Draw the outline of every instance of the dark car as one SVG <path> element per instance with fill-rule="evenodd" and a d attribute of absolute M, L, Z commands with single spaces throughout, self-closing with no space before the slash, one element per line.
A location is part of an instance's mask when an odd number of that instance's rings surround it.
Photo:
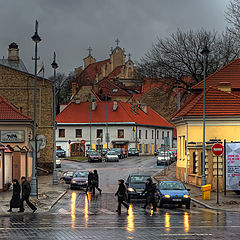
<path fill-rule="evenodd" d="M 110 149 L 106 148 L 104 150 L 103 148 L 101 152 L 103 157 L 104 156 L 106 155 L 109 150 L 110 152 Z"/>
<path fill-rule="evenodd" d="M 145 197 L 145 196 L 141 194 L 144 190 L 145 188 L 145 184 L 148 178 L 152 178 L 151 177 L 150 175 L 140 174 L 131 174 L 127 179 L 126 183 L 127 191 L 127 199 L 130 203 L 131 199 L 144 199 Z"/>
<path fill-rule="evenodd" d="M 66 151 L 62 149 L 58 149 L 57 151 L 56 149 L 56 155 L 60 158 L 65 158 L 66 156 Z"/>
<path fill-rule="evenodd" d="M 75 172 L 71 180 L 71 189 L 82 188 L 86 188 L 88 183 L 88 177 L 89 171 L 83 170 L 79 170 Z"/>
<path fill-rule="evenodd" d="M 159 207 L 162 208 L 164 204 L 173 204 L 182 207 L 182 205 L 186 205 L 186 209 L 190 209 L 190 201 L 191 201 L 189 192 L 188 191 L 184 185 L 184 184 L 178 181 L 164 181 L 160 183 L 159 183 L 157 187 L 159 199 Z"/>
<path fill-rule="evenodd" d="M 102 157 L 100 153 L 95 151 L 94 152 L 90 152 L 88 155 L 88 162 L 94 162 L 95 161 L 102 162 Z"/>
<path fill-rule="evenodd" d="M 66 184 L 70 184 L 73 177 L 74 172 L 68 171 L 69 172 L 65 172 L 62 176 L 61 179 L 65 181 Z"/>
<path fill-rule="evenodd" d="M 86 157 L 88 157 L 90 153 L 95 152 L 97 152 L 93 149 L 90 149 L 86 150 Z"/>
<path fill-rule="evenodd" d="M 134 148 L 129 148 L 128 152 L 128 156 L 139 156 L 139 152 L 138 149 Z"/>
<path fill-rule="evenodd" d="M 123 153 L 122 148 L 114 148 L 111 150 L 117 152 L 119 159 L 120 159 L 124 158 L 124 154 Z"/>

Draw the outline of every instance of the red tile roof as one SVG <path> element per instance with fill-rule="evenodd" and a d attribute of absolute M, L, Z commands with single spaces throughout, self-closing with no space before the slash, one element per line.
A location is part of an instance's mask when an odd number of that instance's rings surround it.
<path fill-rule="evenodd" d="M 121 69 L 125 66 L 123 65 L 116 67 L 108 76 L 107 78 L 109 79 L 113 79 L 113 78 L 118 76 L 121 72 Z"/>
<path fill-rule="evenodd" d="M 32 119 L 22 113 L 10 103 L 2 96 L 0 96 L 0 120 L 30 120 Z"/>
<path fill-rule="evenodd" d="M 113 82 L 106 78 L 102 79 L 104 80 L 99 81 L 98 86 L 100 92 L 100 89 L 102 89 L 102 96 L 107 96 L 109 97 L 114 96 L 130 96 L 130 95 L 127 91 L 123 90 L 120 86 L 117 85 Z"/>
<path fill-rule="evenodd" d="M 206 82 L 206 87 L 213 86 L 211 87 L 216 87 L 218 86 L 220 82 L 230 82 L 232 87 L 232 89 L 240 89 L 240 59 L 238 58 L 237 58 L 225 66 L 214 73 L 207 77 Z M 192 87 L 192 89 L 203 89 L 203 81 L 200 82 Z"/>
<path fill-rule="evenodd" d="M 219 89 L 213 87 L 209 87 L 206 91 L 206 116 L 231 116 L 240 115 L 240 96 L 234 94 L 219 90 Z M 202 116 L 203 112 L 203 93 L 199 93 L 201 94 L 196 94 L 192 95 L 186 104 L 183 106 L 181 108 L 175 115 L 172 119 L 174 120 L 174 119 L 185 116 Z"/>
<path fill-rule="evenodd" d="M 118 107 L 116 111 L 113 111 L 113 102 L 107 102 L 108 116 L 108 122 L 130 122 L 142 125 L 150 125 L 155 126 L 168 127 L 172 128 L 173 126 L 166 120 L 150 108 L 148 106 L 147 109 L 148 113 L 147 114 L 140 109 L 139 108 L 138 112 L 133 111 L 131 103 L 118 102 Z M 56 119 L 58 123 L 90 123 L 90 103 L 88 102 L 78 104 L 74 103 L 69 104 L 62 112 L 57 115 Z M 96 109 L 92 113 L 92 123 L 106 123 L 106 102 L 98 102 Z"/>

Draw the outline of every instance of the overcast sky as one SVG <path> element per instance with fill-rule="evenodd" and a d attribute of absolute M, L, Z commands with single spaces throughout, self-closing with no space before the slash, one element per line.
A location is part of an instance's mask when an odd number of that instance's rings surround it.
<path fill-rule="evenodd" d="M 52 59 L 53 51 L 57 52 L 57 61 L 59 65 L 59 71 L 67 74 L 76 67 L 82 65 L 82 59 L 88 55 L 87 49 L 90 45 L 93 49 L 92 54 L 98 61 L 109 57 L 110 48 L 116 46 L 115 39 L 120 38 L 120 46 L 125 48 L 127 53 L 131 52 L 133 60 L 138 60 L 151 47 L 152 43 L 156 42 L 157 37 L 164 37 L 174 32 L 179 28 L 183 30 L 196 29 L 202 28 L 222 31 L 226 26 L 226 22 L 224 18 L 224 12 L 229 0 L 0 0 L 0 56 L 7 56 L 7 50 L 9 43 L 14 41 L 19 45 L 20 51 L 20 55 L 29 71 L 33 73 L 33 62 L 31 59 L 34 52 L 34 46 L 31 40 L 34 30 L 34 23 L 36 18 L 39 22 L 39 34 L 43 41 L 39 45 L 39 54 L 45 65 L 47 75 L 51 74 L 51 70 L 50 66 Z"/>

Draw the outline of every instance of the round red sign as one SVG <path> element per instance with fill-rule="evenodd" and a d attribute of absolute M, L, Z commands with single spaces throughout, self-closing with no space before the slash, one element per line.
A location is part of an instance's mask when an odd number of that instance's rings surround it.
<path fill-rule="evenodd" d="M 219 143 L 217 143 L 213 145 L 212 148 L 212 153 L 216 155 L 217 156 L 222 155 L 222 154 L 224 150 L 223 145 Z"/>
<path fill-rule="evenodd" d="M 80 144 L 81 143 L 83 145 L 87 142 L 85 140 L 81 140 Z"/>

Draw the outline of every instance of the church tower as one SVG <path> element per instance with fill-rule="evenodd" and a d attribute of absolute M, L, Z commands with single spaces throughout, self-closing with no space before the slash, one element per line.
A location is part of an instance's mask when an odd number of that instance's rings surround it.
<path fill-rule="evenodd" d="M 96 61 L 96 60 L 91 54 L 92 48 L 90 47 L 88 48 L 89 54 L 86 58 L 83 59 L 84 63 L 84 68 L 85 68 L 91 64 L 95 63 Z"/>
<path fill-rule="evenodd" d="M 111 67 L 111 71 L 112 71 L 117 67 L 125 64 L 125 57 L 126 57 L 123 49 L 119 47 L 119 40 L 117 39 L 116 41 L 117 45 L 115 49 L 112 52 L 110 56 Z"/>

